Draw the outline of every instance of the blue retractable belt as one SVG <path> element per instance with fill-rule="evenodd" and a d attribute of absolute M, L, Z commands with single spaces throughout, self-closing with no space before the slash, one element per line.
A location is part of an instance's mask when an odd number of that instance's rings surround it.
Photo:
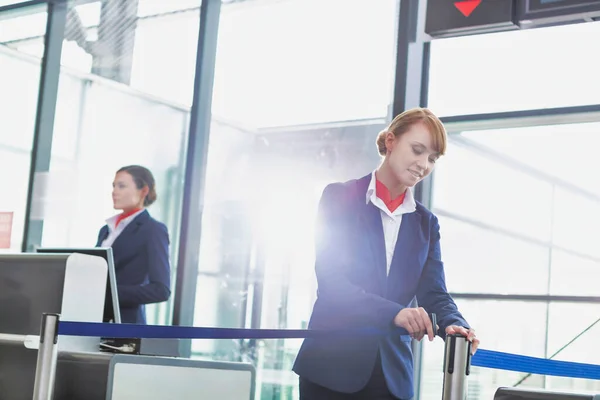
<path fill-rule="evenodd" d="M 152 338 L 175 339 L 287 339 L 310 338 L 330 338 L 356 336 L 388 336 L 391 332 L 373 328 L 368 328 L 344 330 L 304 330 L 270 329 L 247 329 L 165 326 L 68 322 L 59 322 L 58 335 L 73 336 L 104 337 L 119 338 Z M 514 371 L 535 374 L 600 380 L 600 365 L 560 361 L 480 349 L 471 359 L 471 365 L 479 367 Z M 406 330 L 399 328 L 393 331 L 397 334 L 407 334 Z M 433 314 L 431 323 L 435 328 L 436 320 Z"/>

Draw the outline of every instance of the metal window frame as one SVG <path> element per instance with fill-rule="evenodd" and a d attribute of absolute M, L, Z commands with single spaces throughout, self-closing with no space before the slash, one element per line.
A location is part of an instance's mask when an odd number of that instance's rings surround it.
<path fill-rule="evenodd" d="M 41 63 L 41 73 L 33 141 L 26 205 L 25 221 L 22 245 L 22 252 L 32 251 L 35 245 L 41 245 L 41 240 L 43 228 L 43 220 L 32 220 L 31 215 L 34 199 L 34 187 L 36 174 L 49 171 L 51 159 L 51 154 L 60 71 L 63 40 L 66 26 L 68 4 L 63 1 L 48 1 L 47 6 L 47 18 L 46 33 L 44 39 L 44 51 Z M 27 7 L 40 5 L 38 1 L 25 2 L 15 6 Z"/>
<path fill-rule="evenodd" d="M 193 325 L 193 321 L 199 256 L 201 223 L 208 152 L 208 142 L 211 120 L 211 108 L 218 29 L 221 5 L 221 0 L 197 0 L 201 4 L 199 8 L 200 18 L 193 100 L 190 118 L 180 233 L 180 242 L 173 303 L 173 325 Z M 67 9 L 70 4 L 85 4 L 99 0 L 32 0 L 0 7 L 0 14 L 46 6 L 48 14 L 45 38 L 45 47 L 42 61 L 34 137 L 32 147 L 22 251 L 30 251 L 37 245 L 41 244 L 43 221 L 32 221 L 31 216 L 35 179 L 36 173 L 49 171 L 60 72 L 62 51 L 67 15 Z M 191 342 L 183 347 L 183 355 L 191 351 Z"/>
<path fill-rule="evenodd" d="M 5 14 L 6 12 L 22 10 L 31 9 L 35 7 L 44 7 L 53 4 L 53 5 L 62 4 L 74 6 L 101 1 L 102 0 L 27 0 L 29 1 L 18 2 L 11 4 L 0 6 L 0 14 Z"/>
<path fill-rule="evenodd" d="M 30 9 L 34 7 L 47 6 L 47 0 L 31 0 L 28 1 L 0 6 L 0 15 L 4 14 L 8 12 L 13 12 L 13 11 Z"/>
<path fill-rule="evenodd" d="M 427 0 L 399 0 L 399 12 L 397 29 L 396 54 L 396 62 L 394 91 L 390 119 L 410 108 L 427 106 L 427 98 L 429 79 L 430 45 L 429 38 L 425 33 L 425 28 L 427 5 Z M 412 346 L 414 357 L 414 399 L 419 400 L 420 392 L 422 365 L 422 343 L 412 340 Z M 418 184 L 415 189 L 415 199 L 429 208 L 431 202 L 433 173 L 428 178 Z"/>
<path fill-rule="evenodd" d="M 221 6 L 221 0 L 203 0 L 200 9 L 200 18 L 193 100 L 190 118 L 190 127 L 188 135 L 188 149 L 185 172 L 183 201 L 181 215 L 180 240 L 173 305 L 173 325 L 193 326 L 197 286 L 203 211 L 204 211 L 205 186 L 208 158 L 208 144 L 210 135 L 212 98 L 217 47 L 217 43 Z M 182 356 L 190 357 L 191 353 L 191 340 L 186 340 L 180 349 Z"/>
<path fill-rule="evenodd" d="M 535 109 L 466 115 L 446 116 L 441 118 L 447 130 L 451 134 L 457 134 L 468 131 L 520 128 L 538 126 L 559 125 L 579 123 L 591 123 L 600 121 L 600 104 L 593 104 L 589 105 Z"/>

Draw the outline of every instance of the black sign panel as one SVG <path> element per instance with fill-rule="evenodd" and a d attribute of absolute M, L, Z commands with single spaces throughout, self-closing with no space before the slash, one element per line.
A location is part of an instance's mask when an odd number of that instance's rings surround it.
<path fill-rule="evenodd" d="M 571 8 L 576 6 L 597 4 L 596 5 L 600 6 L 600 0 L 527 0 L 527 12 L 533 12 L 545 10 L 553 10 L 566 9 Z"/>
<path fill-rule="evenodd" d="M 588 21 L 596 18 L 600 16 L 600 0 L 523 0 L 518 11 L 518 18 L 521 25 L 530 27 L 533 26 L 540 26 L 559 23 L 580 22 Z"/>
<path fill-rule="evenodd" d="M 521 2 L 525 0 L 427 0 L 426 33 L 434 37 L 446 37 L 506 30 L 518 29 L 515 19 L 516 13 L 515 9 L 517 1 Z"/>

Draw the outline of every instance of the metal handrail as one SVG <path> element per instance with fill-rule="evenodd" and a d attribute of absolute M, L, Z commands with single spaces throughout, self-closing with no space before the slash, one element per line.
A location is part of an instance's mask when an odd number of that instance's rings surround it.
<path fill-rule="evenodd" d="M 0 344 L 11 345 L 23 345 L 29 349 L 37 349 L 39 344 L 39 335 L 28 335 L 14 334 L 0 333 Z"/>

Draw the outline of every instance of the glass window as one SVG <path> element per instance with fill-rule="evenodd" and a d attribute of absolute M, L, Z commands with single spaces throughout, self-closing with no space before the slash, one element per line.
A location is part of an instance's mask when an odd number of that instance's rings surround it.
<path fill-rule="evenodd" d="M 443 257 L 447 279 L 447 288 L 452 292 L 463 293 L 540 294 L 546 294 L 548 290 L 549 268 L 549 251 L 546 247 L 519 239 L 490 229 L 482 228 L 470 223 L 444 216 L 439 218 Z"/>
<path fill-rule="evenodd" d="M 353 120 L 386 116 L 393 92 L 396 26 L 391 16 L 396 14 L 396 0 L 377 0 L 369 2 L 369 12 L 365 13 L 365 0 L 317 0 L 293 1 L 268 1 L 250 4 L 227 4 L 223 7 L 219 30 L 219 43 L 214 90 L 213 113 L 251 128 L 295 125 L 322 122 Z"/>
<path fill-rule="evenodd" d="M 44 8 L 35 7 L 22 10 L 18 13 L 0 15 L 0 64 L 2 68 L 0 79 L 0 120 L 2 124 L 0 131 L 0 171 L 0 184 L 3 194 L 0 198 L 0 212 L 12 212 L 13 216 L 10 249 L 0 249 L 2 251 L 21 252 L 31 159 L 31 153 L 35 125 L 42 54 L 44 46 L 43 41 L 46 24 L 46 13 Z M 32 34 L 41 36 L 41 51 L 36 57 L 25 49 L 22 40 Z"/>
<path fill-rule="evenodd" d="M 5 6 L 15 4 L 22 2 L 22 0 L 0 0 L 0 6 Z"/>
<path fill-rule="evenodd" d="M 550 294 L 554 295 L 575 296 L 598 296 L 598 282 L 600 282 L 600 262 L 596 257 L 581 256 L 562 250 L 553 249 L 551 257 L 552 275 L 550 282 Z"/>
<path fill-rule="evenodd" d="M 503 153 L 495 148 L 492 153 L 501 156 L 496 158 L 491 155 L 488 148 L 474 145 L 471 140 L 472 134 L 451 135 L 447 154 L 437 163 L 434 180 L 433 205 L 436 211 L 443 215 L 448 214 L 483 227 L 495 229 L 538 242 L 548 242 L 551 236 L 551 212 L 552 185 L 536 176 L 523 171 L 509 153 Z M 487 133 L 481 132 L 478 137 L 484 141 Z M 485 188 L 485 190 L 472 190 L 472 188 Z"/>
<path fill-rule="evenodd" d="M 485 349 L 526 355 L 536 357 L 545 357 L 546 307 L 545 303 L 513 301 L 475 300 L 465 300 L 457 299 L 456 303 L 471 326 L 477 330 L 477 334 L 483 341 L 482 345 Z M 443 374 L 444 343 L 439 337 L 432 342 L 427 341 L 423 342 L 423 368 L 421 378 L 421 386 L 420 398 L 425 399 L 440 398 L 442 393 Z M 473 367 L 468 380 L 468 399 L 473 400 L 492 399 L 497 388 L 501 386 L 512 386 L 520 380 L 526 374 L 510 371 Z M 543 386 L 543 376 L 531 376 L 520 386 L 537 387 Z M 507 332 L 505 326 L 518 327 Z"/>
<path fill-rule="evenodd" d="M 598 304 L 574 303 L 557 303 L 550 304 L 549 313 L 548 342 L 548 352 L 549 356 L 561 350 L 553 359 L 593 364 L 597 365 L 600 358 L 600 348 L 597 343 L 600 332 L 600 313 Z M 596 380 L 576 379 L 548 376 L 546 386 L 550 390 L 584 393 L 597 394 L 600 389 L 600 382 Z M 562 350 L 569 342 L 570 344 Z"/>
<path fill-rule="evenodd" d="M 590 295 L 596 293 L 589 283 L 599 273 L 600 254 L 590 227 L 600 224 L 600 198 L 597 179 L 593 178 L 594 160 L 591 154 L 600 126 L 599 122 L 558 126 L 530 127 L 467 132 L 450 135 L 449 153 L 439 163 L 434 177 L 433 208 L 442 220 L 443 246 L 452 290 L 483 293 Z M 483 270 L 495 277 L 493 281 L 482 278 L 475 272 Z M 501 278 L 517 273 L 519 278 L 517 283 Z"/>
<path fill-rule="evenodd" d="M 385 124 L 392 99 L 397 8 L 397 0 L 374 0 L 366 8 L 364 0 L 297 0 L 234 3 L 222 5 L 219 34 L 211 132 L 210 139 L 195 315 L 195 324 L 255 328 L 305 328 L 316 296 L 316 282 L 314 270 L 314 225 L 318 200 L 326 183 L 365 176 L 374 170 L 380 161 L 375 144 L 377 134 Z M 301 341 L 295 340 L 271 340 L 252 348 L 240 347 L 239 343 L 209 344 L 203 341 L 194 344 L 194 355 L 249 359 L 258 366 L 257 398 L 292 399 L 297 390 L 297 376 L 290 370 Z"/>
<path fill-rule="evenodd" d="M 600 128 L 599 122 L 556 126 L 541 126 L 466 132 L 451 134 L 448 155 L 439 162 L 433 181 L 433 208 L 440 218 L 443 251 L 449 290 L 456 292 L 538 295 L 597 296 L 597 282 L 600 277 L 600 259 L 593 230 L 600 222 L 600 199 L 597 180 L 593 176 L 595 169 L 593 151 Z M 526 302 L 458 299 L 458 303 L 470 324 L 476 328 L 486 349 L 543 357 L 551 356 L 599 319 L 598 304 Z M 476 368 L 470 380 L 469 399 L 493 398 L 493 391 L 500 385 L 515 385 L 523 376 L 519 374 Z M 442 350 L 426 344 L 424 348 L 422 392 L 423 398 L 433 397 L 431 390 L 440 391 Z M 598 355 L 591 340 L 598 327 L 593 327 L 558 354 L 555 359 L 594 363 Z M 570 391 L 598 390 L 597 383 L 585 380 L 530 376 L 519 385 Z M 498 321 L 520 329 L 509 334 L 497 329 Z"/>
<path fill-rule="evenodd" d="M 429 105 L 433 111 L 443 116 L 472 114 L 583 105 L 600 103 L 600 80 L 596 79 L 600 64 L 600 59 L 588 50 L 596 45 L 600 32 L 600 22 L 596 22 L 480 35 L 473 35 L 432 41 L 429 92 Z"/>
<path fill-rule="evenodd" d="M 72 3 L 67 17 L 68 33 L 81 40 L 72 40 L 70 35 L 64 40 L 61 61 L 63 68 L 60 76 L 50 170 L 35 176 L 35 186 L 43 197 L 43 214 L 31 216 L 43 220 L 42 246 L 95 246 L 99 229 L 105 224 L 105 220 L 116 213 L 112 206 L 112 180 L 117 169 L 125 165 L 140 164 L 149 168 L 155 176 L 159 200 L 148 209 L 152 216 L 167 225 L 171 242 L 172 288 L 174 283 L 189 117 L 189 110 L 193 89 L 198 34 L 200 1 L 180 0 L 169 2 L 169 7 L 161 7 L 157 0 L 142 0 L 124 5 L 101 7 L 100 1 L 83 4 Z M 170 304 L 147 306 L 148 323 L 166 323 L 170 321 Z M 169 40 L 163 40 L 168 33 Z"/>
<path fill-rule="evenodd" d="M 47 13 L 45 3 L 40 5 L 23 8 L 6 12 L 2 17 L 2 26 L 0 30 L 0 45 L 11 49 L 18 50 L 22 59 L 28 59 L 25 55 L 35 56 L 31 60 L 39 59 L 43 56 L 44 50 L 44 38 L 46 29 Z M 2 0 L 0 0 L 0 7 L 7 4 L 2 4 Z M 18 3 L 9 1 L 10 4 Z"/>

